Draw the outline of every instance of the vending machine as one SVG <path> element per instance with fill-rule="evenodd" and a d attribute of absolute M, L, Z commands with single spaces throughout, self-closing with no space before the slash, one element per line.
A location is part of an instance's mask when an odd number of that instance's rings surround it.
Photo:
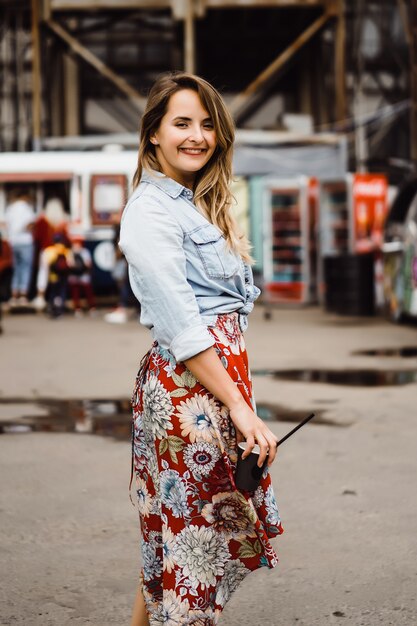
<path fill-rule="evenodd" d="M 354 257 L 358 255 L 373 255 L 374 265 L 376 303 L 379 304 L 381 299 L 381 254 L 384 224 L 388 209 L 388 183 L 386 178 L 383 174 L 355 173 L 347 175 L 344 179 L 319 182 L 319 191 L 318 247 L 320 260 L 318 266 L 319 300 L 323 301 L 325 291 L 324 260 L 339 257 Z"/>
<path fill-rule="evenodd" d="M 334 181 L 321 181 L 319 196 L 320 207 L 319 216 L 319 238 L 320 256 L 335 256 L 343 254 L 357 254 L 379 250 L 383 240 L 383 229 L 388 207 L 388 185 L 386 177 L 380 174 L 348 174 L 345 179 Z"/>
<path fill-rule="evenodd" d="M 263 274 L 265 297 L 275 302 L 283 302 L 306 303 L 314 301 L 316 296 L 316 267 L 317 261 L 316 228 L 318 192 L 318 184 L 316 178 L 298 177 L 287 180 L 267 177 L 263 182 Z"/>
<path fill-rule="evenodd" d="M 263 223 L 263 202 L 264 184 L 265 176 L 256 175 L 258 176 L 250 176 L 248 180 L 249 194 L 249 217 L 250 221 L 249 238 L 252 246 L 251 253 L 254 263 L 252 267 L 255 284 L 262 288 L 263 286 L 263 250 L 264 246 L 263 241 L 263 232 L 264 228 Z"/>

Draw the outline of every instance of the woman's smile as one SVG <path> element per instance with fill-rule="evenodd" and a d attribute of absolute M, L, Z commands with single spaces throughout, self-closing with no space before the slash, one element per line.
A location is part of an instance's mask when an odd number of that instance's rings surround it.
<path fill-rule="evenodd" d="M 179 151 L 184 154 L 191 156 L 201 156 L 206 154 L 207 150 L 208 149 L 204 148 L 191 148 L 185 147 L 183 148 L 179 148 Z"/>
<path fill-rule="evenodd" d="M 217 144 L 216 135 L 210 115 L 203 105 L 197 93 L 191 90 L 184 89 L 174 94 L 170 99 L 167 112 L 162 119 L 158 129 L 150 139 L 154 145 L 158 161 L 164 174 L 187 187 L 193 188 L 196 173 L 206 165 L 214 153 Z"/>

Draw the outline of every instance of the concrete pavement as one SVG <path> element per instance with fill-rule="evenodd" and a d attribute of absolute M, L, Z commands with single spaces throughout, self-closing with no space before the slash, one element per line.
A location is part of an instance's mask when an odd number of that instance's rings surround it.
<path fill-rule="evenodd" d="M 309 424 L 280 449 L 272 474 L 286 533 L 274 542 L 281 561 L 276 570 L 261 570 L 248 576 L 227 605 L 221 623 L 227 626 L 261 624 L 265 626 L 306 626 L 334 624 L 358 626 L 417 624 L 417 501 L 415 494 L 417 462 L 417 384 L 375 387 L 348 386 L 283 381 L 257 376 L 253 377 L 257 402 L 280 405 L 283 416 L 292 411 L 319 411 L 329 424 Z M 129 441 L 75 433 L 19 433 L 0 436 L 0 546 L 2 566 L 0 625 L 72 625 L 121 626 L 128 623 L 139 563 L 138 517 L 127 496 L 130 466 Z M 51 321 L 41 316 L 5 316 L 0 344 L 0 420 L 21 419 L 28 406 L 17 401 L 33 401 L 32 414 L 37 411 L 36 398 L 129 398 L 139 360 L 150 344 L 149 334 L 134 321 L 122 326 L 110 326 L 101 319 L 63 319 Z M 352 352 L 366 348 L 417 346 L 417 327 L 394 326 L 380 319 L 351 319 L 326 314 L 316 308 L 275 310 L 271 321 L 263 321 L 261 306 L 256 307 L 246 336 L 252 369 L 303 369 L 308 368 L 417 370 L 417 358 L 352 356 Z M 286 421 L 271 422 L 274 432 L 280 437 L 293 426 Z"/>

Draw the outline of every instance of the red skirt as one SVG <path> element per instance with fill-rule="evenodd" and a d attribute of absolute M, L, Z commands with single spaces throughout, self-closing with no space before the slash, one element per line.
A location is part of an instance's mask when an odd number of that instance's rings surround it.
<path fill-rule="evenodd" d="M 266 469 L 256 492 L 238 492 L 233 479 L 237 457 L 236 433 L 227 408 L 199 383 L 183 363 L 177 363 L 169 352 L 155 343 L 142 362 L 136 382 L 133 398 L 133 457 L 142 539 L 142 580 L 144 596 L 151 626 L 216 625 L 223 608 L 240 581 L 250 572 L 264 566 L 272 568 L 278 563 L 269 539 L 283 532 L 269 474 Z M 253 407 L 251 379 L 243 336 L 239 327 L 237 313 L 218 316 L 217 324 L 209 329 L 215 341 L 214 347 L 222 362 L 249 405 Z"/>

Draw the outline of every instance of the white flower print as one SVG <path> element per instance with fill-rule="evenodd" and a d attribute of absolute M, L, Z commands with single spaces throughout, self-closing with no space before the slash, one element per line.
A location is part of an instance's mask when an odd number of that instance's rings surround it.
<path fill-rule="evenodd" d="M 199 479 L 203 476 L 208 476 L 213 469 L 217 461 L 220 457 L 220 450 L 213 444 L 202 441 L 187 445 L 184 450 L 184 461 L 193 474 L 195 478 Z"/>
<path fill-rule="evenodd" d="M 232 593 L 234 592 L 238 585 L 250 571 L 250 570 L 246 568 L 240 560 L 230 560 L 225 566 L 223 576 L 217 590 L 215 601 L 218 604 L 223 607 L 229 599 Z"/>
<path fill-rule="evenodd" d="M 160 516 L 161 514 L 161 505 L 160 501 L 158 497 L 154 497 L 153 496 L 152 501 L 150 512 L 151 515 L 156 515 Z"/>
<path fill-rule="evenodd" d="M 266 518 L 266 522 L 272 525 L 280 525 L 280 518 L 275 497 L 272 485 L 267 488 L 265 495 L 265 504 L 267 512 Z"/>
<path fill-rule="evenodd" d="M 189 605 L 188 600 L 183 601 L 176 593 L 174 590 L 166 590 L 163 594 L 162 617 L 162 624 L 165 626 L 180 626 L 184 623 L 189 612 Z"/>
<path fill-rule="evenodd" d="M 146 468 L 148 460 L 148 447 L 146 443 L 143 428 L 143 423 L 142 416 L 139 412 L 135 418 L 134 427 L 134 447 L 135 463 L 135 467 L 137 471 Z"/>
<path fill-rule="evenodd" d="M 143 572 L 145 581 L 148 581 L 160 576 L 162 572 L 162 561 L 160 557 L 156 553 L 155 545 L 146 541 L 142 541 Z"/>
<path fill-rule="evenodd" d="M 142 588 L 144 598 L 146 606 L 147 611 L 150 618 L 150 623 L 155 624 L 163 623 L 160 618 L 161 610 L 161 603 L 155 600 L 153 594 L 149 590 L 145 583 Z"/>
<path fill-rule="evenodd" d="M 150 475 L 154 484 L 158 486 L 159 476 L 159 471 L 158 462 L 156 454 L 154 436 L 150 424 L 144 424 L 143 433 L 143 438 L 140 444 L 141 448 L 146 450 L 146 461 L 143 466 L 140 464 L 136 465 L 136 459 L 135 462 L 136 471 L 142 476 L 144 470 Z M 135 431 L 135 447 L 137 443 L 136 436 L 141 437 L 142 433 L 136 435 Z"/>
<path fill-rule="evenodd" d="M 250 510 L 246 500 L 240 493 L 235 491 L 219 493 L 212 497 L 212 502 L 205 505 L 200 513 L 206 520 L 212 524 L 216 532 L 224 534 L 225 538 L 233 538 L 237 539 L 245 537 L 253 531 L 253 523 L 251 519 Z"/>
<path fill-rule="evenodd" d="M 220 617 L 221 611 L 215 610 L 211 608 L 206 608 L 203 610 L 196 609 L 194 610 L 190 610 L 188 620 L 186 624 L 191 626 L 211 626 L 218 623 Z"/>
<path fill-rule="evenodd" d="M 148 537 L 149 537 L 149 541 L 156 547 L 161 547 L 163 546 L 163 542 L 162 533 L 157 531 L 150 531 Z"/>
<path fill-rule="evenodd" d="M 232 421 L 230 418 L 230 411 L 226 405 L 221 405 L 217 419 L 218 426 L 221 434 L 221 440 L 225 446 L 225 450 L 227 455 L 233 463 L 237 463 L 237 450 L 236 431 Z"/>
<path fill-rule="evenodd" d="M 240 331 L 237 318 L 225 317 L 218 321 L 218 324 L 212 329 L 221 344 L 230 348 L 232 354 L 237 355 L 245 351 L 245 345 L 243 335 Z"/>
<path fill-rule="evenodd" d="M 259 508 L 264 500 L 264 494 L 263 490 L 261 486 L 259 486 L 254 493 L 252 497 L 252 501 L 255 507 L 255 508 Z"/>
<path fill-rule="evenodd" d="M 172 511 L 173 516 L 179 518 L 187 516 L 189 513 L 187 502 L 187 495 L 184 482 L 177 471 L 168 469 L 160 473 L 161 502 Z"/>
<path fill-rule="evenodd" d="M 186 527 L 177 535 L 174 550 L 174 556 L 177 563 L 182 569 L 183 575 L 189 579 L 192 586 L 196 588 L 199 585 L 214 585 L 216 581 L 216 577 L 222 575 L 224 570 L 224 566 L 230 556 L 226 541 L 223 536 L 210 527 L 200 527 L 193 525 Z"/>
<path fill-rule="evenodd" d="M 150 515 L 152 507 L 152 498 L 149 493 L 148 489 L 144 480 L 137 476 L 136 481 L 136 485 L 138 505 L 139 512 L 143 517 L 147 517 Z"/>
<path fill-rule="evenodd" d="M 163 567 L 169 574 L 174 570 L 175 564 L 173 556 L 173 552 L 175 541 L 175 536 L 171 529 L 164 525 L 162 530 L 163 546 Z"/>
<path fill-rule="evenodd" d="M 177 408 L 179 418 L 182 428 L 181 434 L 184 437 L 188 436 L 191 442 L 202 441 L 211 442 L 215 438 L 216 432 L 214 426 L 218 411 L 218 407 L 214 399 L 196 393 L 193 397 L 181 402 Z"/>
<path fill-rule="evenodd" d="M 172 430 L 173 426 L 170 418 L 174 409 L 169 392 L 167 391 L 155 375 L 151 375 L 145 383 L 143 387 L 143 414 L 144 420 L 149 420 L 153 434 L 156 438 L 161 439 L 167 436 L 167 430 Z"/>

